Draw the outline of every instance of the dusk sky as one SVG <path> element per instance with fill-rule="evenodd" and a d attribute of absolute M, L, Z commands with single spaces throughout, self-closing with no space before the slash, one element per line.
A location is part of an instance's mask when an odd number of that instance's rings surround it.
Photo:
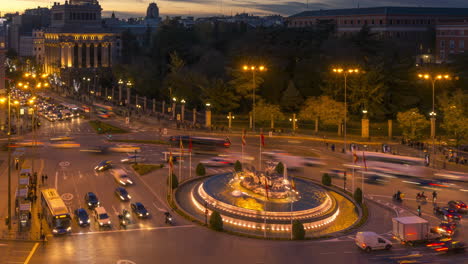
<path fill-rule="evenodd" d="M 309 9 L 314 10 L 318 9 L 349 8 L 360 6 L 361 7 L 384 6 L 413 6 L 436 7 L 468 7 L 468 0 L 306 0 L 302 1 L 284 0 L 161 0 L 156 2 L 160 9 L 160 13 L 162 17 L 167 16 L 180 15 L 185 16 L 190 15 L 194 16 L 215 15 L 223 14 L 228 15 L 240 12 L 246 12 L 259 15 L 274 14 L 279 14 L 287 16 Z M 101 0 L 100 2 L 104 10 L 104 16 L 108 16 L 114 10 L 118 17 L 143 16 L 149 3 L 154 2 L 153 0 Z M 45 7 L 50 7 L 54 1 L 59 1 L 64 4 L 64 0 L 0 0 L 0 13 L 17 11 L 21 12 L 28 8 L 34 8 L 38 6 Z"/>

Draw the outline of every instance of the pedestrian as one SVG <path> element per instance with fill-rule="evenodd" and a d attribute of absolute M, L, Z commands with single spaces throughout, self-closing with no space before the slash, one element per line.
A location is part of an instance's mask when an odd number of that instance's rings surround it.
<path fill-rule="evenodd" d="M 41 180 L 42 186 L 44 183 L 45 177 L 42 173 Z"/>
<path fill-rule="evenodd" d="M 433 203 L 435 203 L 437 199 L 437 192 L 435 191 L 433 191 L 432 195 L 433 199 Z"/>
<path fill-rule="evenodd" d="M 421 207 L 422 206 L 418 205 L 418 210 L 417 208 L 418 214 L 418 215 L 420 218 L 422 213 L 421 212 Z"/>
<path fill-rule="evenodd" d="M 46 173 L 45 178 L 46 183 L 48 179 L 48 175 Z"/>
<path fill-rule="evenodd" d="M 334 153 L 335 149 L 335 145 L 333 143 L 331 146 L 331 149 Z"/>

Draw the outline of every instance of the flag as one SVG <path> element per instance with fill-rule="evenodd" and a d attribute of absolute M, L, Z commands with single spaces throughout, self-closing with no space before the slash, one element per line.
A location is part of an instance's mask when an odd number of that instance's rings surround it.
<path fill-rule="evenodd" d="M 180 148 L 181 154 L 183 151 L 184 146 L 183 148 L 182 138 L 181 137 L 179 138 L 180 142 Z"/>
<path fill-rule="evenodd" d="M 188 149 L 189 147 L 189 153 L 193 152 L 192 151 L 192 140 L 190 136 L 189 140 L 189 144 Z"/>
<path fill-rule="evenodd" d="M 294 181 L 291 177 L 291 185 L 292 189 L 296 191 L 296 186 Z"/>
<path fill-rule="evenodd" d="M 363 161 L 365 168 L 366 172 L 367 171 L 367 167 L 365 157 L 364 150 L 362 154 L 363 156 Z"/>
<path fill-rule="evenodd" d="M 260 135 L 261 141 L 262 146 L 265 146 L 264 138 L 263 131 Z"/>
<path fill-rule="evenodd" d="M 266 197 L 267 201 L 269 199 L 268 188 L 268 182 L 265 178 L 265 185 Z"/>
<path fill-rule="evenodd" d="M 355 165 L 358 161 L 358 156 L 355 151 L 354 153 L 353 151 L 353 162 Z"/>
<path fill-rule="evenodd" d="M 243 129 L 242 138 L 242 145 L 245 146 L 246 144 L 246 136 L 245 129 Z"/>
<path fill-rule="evenodd" d="M 172 152 L 170 152 L 170 154 L 168 162 L 171 170 L 173 170 L 173 159 Z"/>

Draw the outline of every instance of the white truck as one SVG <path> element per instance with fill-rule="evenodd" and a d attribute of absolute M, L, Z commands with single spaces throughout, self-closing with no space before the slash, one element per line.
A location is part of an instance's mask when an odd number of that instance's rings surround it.
<path fill-rule="evenodd" d="M 428 221 L 420 217 L 416 216 L 407 216 L 405 217 L 392 218 L 393 226 L 393 234 L 395 238 L 399 240 L 403 243 L 411 243 L 415 241 L 419 241 L 435 239 L 440 236 L 430 233 L 430 229 Z"/>

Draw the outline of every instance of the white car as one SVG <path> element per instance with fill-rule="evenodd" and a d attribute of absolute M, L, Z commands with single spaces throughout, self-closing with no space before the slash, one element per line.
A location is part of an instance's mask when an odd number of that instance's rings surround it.
<path fill-rule="evenodd" d="M 374 232 L 358 232 L 356 235 L 355 240 L 355 244 L 360 248 L 366 251 L 367 252 L 369 252 L 373 250 L 383 249 L 388 250 L 392 248 L 392 242 L 380 236 Z"/>
<path fill-rule="evenodd" d="M 112 174 L 117 183 L 118 183 L 124 186 L 131 185 L 134 183 L 124 170 L 120 169 L 115 169 L 111 171 Z"/>
<path fill-rule="evenodd" d="M 100 227 L 109 226 L 111 225 L 111 221 L 109 216 L 106 211 L 104 207 L 96 207 L 94 210 L 96 220 Z"/>
<path fill-rule="evenodd" d="M 138 155 L 130 155 L 126 157 L 121 159 L 121 162 L 124 163 L 136 163 L 134 162 L 138 163 L 146 161 L 144 160 L 146 159 L 142 156 Z"/>

